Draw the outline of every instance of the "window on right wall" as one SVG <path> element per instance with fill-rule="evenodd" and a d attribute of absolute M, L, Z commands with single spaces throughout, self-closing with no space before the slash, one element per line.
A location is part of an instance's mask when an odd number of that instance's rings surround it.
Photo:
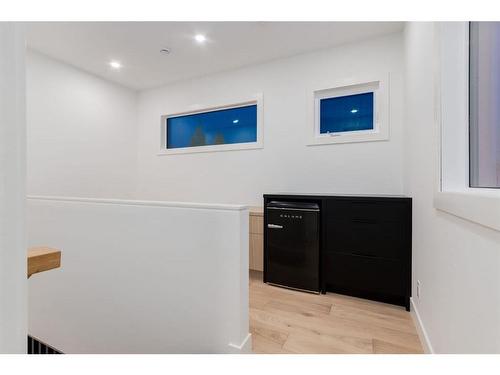
<path fill-rule="evenodd" d="M 465 22 L 445 22 L 437 24 L 436 33 L 439 53 L 435 62 L 436 72 L 435 119 L 439 126 L 434 136 L 440 137 L 440 159 L 439 178 L 434 199 L 434 208 L 496 230 L 500 232 L 500 191 L 498 181 L 499 122 L 500 117 L 496 107 L 500 97 L 498 74 L 495 70 L 500 66 L 498 59 L 499 46 L 491 41 L 497 40 L 498 26 Z"/>
<path fill-rule="evenodd" d="M 471 22 L 469 33 L 469 185 L 473 188 L 500 188 L 500 22 Z"/>

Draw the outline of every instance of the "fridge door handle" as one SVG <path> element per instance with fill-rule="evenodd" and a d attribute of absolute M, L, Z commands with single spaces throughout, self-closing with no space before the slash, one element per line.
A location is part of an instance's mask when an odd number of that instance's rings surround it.
<path fill-rule="evenodd" d="M 272 224 L 267 224 L 267 227 L 273 229 L 283 229 L 283 226 L 282 225 Z"/>

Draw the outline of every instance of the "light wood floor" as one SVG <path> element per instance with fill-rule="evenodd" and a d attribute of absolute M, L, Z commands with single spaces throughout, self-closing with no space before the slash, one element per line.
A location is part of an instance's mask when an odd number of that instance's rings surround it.
<path fill-rule="evenodd" d="M 357 353 L 361 354 L 376 353 L 422 353 L 422 347 L 410 314 L 400 307 L 336 294 L 316 295 L 270 286 L 262 282 L 262 272 L 250 271 L 250 329 L 252 336 L 254 353 Z"/>

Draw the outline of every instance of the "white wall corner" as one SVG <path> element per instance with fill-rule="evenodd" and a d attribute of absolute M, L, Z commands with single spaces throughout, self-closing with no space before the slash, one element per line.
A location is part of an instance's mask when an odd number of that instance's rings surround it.
<path fill-rule="evenodd" d="M 428 354 L 433 354 L 435 353 L 428 335 L 422 321 L 416 305 L 413 298 L 410 298 L 411 304 L 411 315 L 415 324 L 419 338 L 425 353 Z"/>

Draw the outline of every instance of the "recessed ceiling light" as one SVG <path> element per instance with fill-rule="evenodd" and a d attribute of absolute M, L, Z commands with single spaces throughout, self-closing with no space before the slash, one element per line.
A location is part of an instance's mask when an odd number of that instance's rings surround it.
<path fill-rule="evenodd" d="M 113 68 L 115 69 L 119 69 L 123 66 L 122 65 L 120 62 L 116 61 L 112 61 L 108 64 Z"/>
<path fill-rule="evenodd" d="M 160 50 L 160 53 L 165 54 L 170 54 L 171 52 L 172 51 L 168 48 L 164 48 Z"/>
<path fill-rule="evenodd" d="M 194 36 L 194 39 L 199 43 L 203 43 L 207 40 L 206 39 L 205 35 L 201 34 L 198 34 Z"/>
<path fill-rule="evenodd" d="M 354 114 L 358 112 L 358 109 L 352 109 L 350 112 Z"/>
<path fill-rule="evenodd" d="M 239 122 L 239 119 L 234 119 L 236 120 L 233 120 L 234 125 L 235 124 Z"/>

